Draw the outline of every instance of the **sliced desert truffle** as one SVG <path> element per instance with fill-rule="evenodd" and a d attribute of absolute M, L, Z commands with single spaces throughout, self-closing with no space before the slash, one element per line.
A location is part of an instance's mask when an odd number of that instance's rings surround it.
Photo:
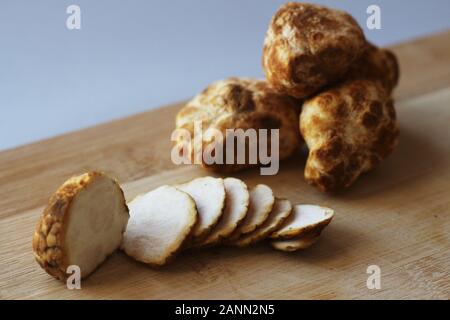
<path fill-rule="evenodd" d="M 160 266 L 169 262 L 172 257 L 177 253 L 190 234 L 197 220 L 197 213 L 194 200 L 186 193 L 181 191 L 174 187 L 165 185 L 158 188 L 143 195 L 139 196 L 129 203 L 130 213 L 130 220 L 124 236 L 122 247 L 126 254 L 139 261 L 154 266 Z"/>
<path fill-rule="evenodd" d="M 225 190 L 224 183 L 222 178 L 206 177 L 200 177 L 202 178 L 197 178 L 187 183 L 177 186 L 178 189 L 187 193 L 194 199 L 198 213 L 198 221 L 192 233 L 192 239 L 193 243 L 199 242 L 208 235 L 213 228 L 218 222 L 223 212 L 225 201 Z"/>
<path fill-rule="evenodd" d="M 392 100 L 386 90 L 377 81 L 360 79 L 348 81 L 330 88 L 304 102 L 300 120 L 300 129 L 309 149 L 309 154 L 304 173 L 306 181 L 322 191 L 337 191 L 352 185 L 360 175 L 376 167 L 388 156 L 398 143 L 399 130 Z"/>
<path fill-rule="evenodd" d="M 334 211 L 328 208 L 315 205 L 310 205 L 307 204 L 303 205 L 295 205 L 291 214 L 288 219 L 284 222 L 278 230 L 271 234 L 270 238 L 275 239 L 288 239 L 297 238 L 303 235 L 311 232 L 320 233 L 331 221 L 334 215 Z"/>
<path fill-rule="evenodd" d="M 398 61 L 394 53 L 387 49 L 379 48 L 372 44 L 368 43 L 366 49 L 359 59 L 353 63 L 344 78 L 347 80 L 354 79 L 368 79 L 378 81 L 385 89 L 390 94 L 398 83 L 400 74 Z"/>
<path fill-rule="evenodd" d="M 314 244 L 318 241 L 320 236 L 320 232 L 312 232 L 305 234 L 296 238 L 280 240 L 274 240 L 270 243 L 272 247 L 278 250 L 288 252 L 293 252 L 302 249 L 308 248 Z"/>
<path fill-rule="evenodd" d="M 218 223 L 213 230 L 199 245 L 203 246 L 216 244 L 231 234 L 236 229 L 238 225 L 245 217 L 247 213 L 249 204 L 249 192 L 247 186 L 242 180 L 230 177 L 224 179 L 225 192 L 226 194 L 225 205 L 223 214 Z"/>
<path fill-rule="evenodd" d="M 233 244 L 239 246 L 245 246 L 253 244 L 268 237 L 269 235 L 280 227 L 284 221 L 288 218 L 292 211 L 292 206 L 289 200 L 285 199 L 276 198 L 275 203 L 272 210 L 267 219 L 262 225 L 252 232 L 244 235 L 237 239 Z"/>
<path fill-rule="evenodd" d="M 74 264 L 80 268 L 82 278 L 87 277 L 112 253 L 120 246 L 129 216 L 128 210 L 122 190 L 116 181 L 99 172 L 90 172 L 79 176 L 73 177 L 65 182 L 52 196 L 39 221 L 33 239 L 33 245 L 34 255 L 37 261 L 46 272 L 59 279 L 67 278 L 67 267 Z"/>
<path fill-rule="evenodd" d="M 272 19 L 265 38 L 263 52 L 263 66 L 268 82 L 278 90 L 297 98 L 303 98 L 318 92 L 321 88 L 334 82 L 342 77 L 348 70 L 351 64 L 359 58 L 366 46 L 366 41 L 362 30 L 352 16 L 345 12 L 313 4 L 291 2 L 281 6 Z"/>
<path fill-rule="evenodd" d="M 176 137 L 176 149 L 180 157 L 191 163 L 198 163 L 207 168 L 222 172 L 232 172 L 255 166 L 268 165 L 257 155 L 262 153 L 259 144 L 267 148 L 267 155 L 274 157 L 271 150 L 273 145 L 274 152 L 278 152 L 278 158 L 282 160 L 290 156 L 301 147 L 301 139 L 298 127 L 298 119 L 301 103 L 292 98 L 277 92 L 265 81 L 250 79 L 230 78 L 225 80 L 214 82 L 190 101 L 178 112 L 176 119 L 176 126 L 179 133 Z M 279 137 L 276 141 L 279 145 L 272 144 L 272 129 L 278 129 Z M 262 138 L 263 133 L 267 133 L 267 141 Z M 198 130 L 194 131 L 196 123 Z"/>
<path fill-rule="evenodd" d="M 226 241 L 232 243 L 240 237 L 253 231 L 264 223 L 267 219 L 274 205 L 275 201 L 272 189 L 266 185 L 262 184 L 259 184 L 250 190 L 250 199 L 249 208 L 247 214 L 245 218 L 235 231 L 230 236 Z"/>

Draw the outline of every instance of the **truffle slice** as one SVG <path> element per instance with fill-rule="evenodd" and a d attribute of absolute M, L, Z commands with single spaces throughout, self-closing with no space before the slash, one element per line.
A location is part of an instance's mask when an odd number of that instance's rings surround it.
<path fill-rule="evenodd" d="M 206 177 L 201 177 L 184 184 L 176 186 L 178 189 L 185 192 L 191 196 L 195 202 L 198 214 L 198 221 L 192 233 L 192 239 L 193 243 L 199 242 L 208 235 L 215 225 L 218 223 L 219 219 L 222 215 L 225 202 L 225 190 L 224 183 L 222 178 Z"/>
<path fill-rule="evenodd" d="M 281 226 L 284 221 L 288 218 L 292 211 L 292 206 L 289 200 L 285 199 L 276 198 L 274 206 L 267 219 L 262 225 L 252 232 L 244 235 L 237 239 L 233 244 L 239 246 L 247 246 L 255 243 L 264 239 Z"/>
<path fill-rule="evenodd" d="M 130 220 L 124 236 L 122 247 L 126 254 L 139 261 L 154 266 L 162 266 L 170 261 L 183 245 L 185 241 L 189 236 L 197 220 L 197 214 L 195 202 L 188 194 L 170 186 L 166 185 L 139 196 L 129 203 L 130 213 Z"/>
<path fill-rule="evenodd" d="M 312 232 L 320 234 L 321 230 L 327 226 L 331 221 L 334 215 L 334 211 L 331 209 L 315 205 L 294 205 L 293 211 L 289 218 L 282 224 L 280 228 L 271 234 L 269 238 L 276 239 L 288 239 L 297 238 L 305 234 Z"/>
<path fill-rule="evenodd" d="M 275 199 L 271 188 L 263 184 L 259 184 L 250 190 L 250 201 L 249 208 L 247 214 L 245 218 L 235 231 L 229 238 L 227 242 L 233 242 L 243 235 L 247 234 L 253 231 L 264 223 L 267 219 L 275 203 Z"/>
<path fill-rule="evenodd" d="M 62 185 L 51 198 L 40 219 L 33 237 L 33 249 L 36 260 L 47 273 L 61 280 L 67 278 L 67 266 L 75 265 L 80 268 L 82 278 L 89 276 L 104 260 L 120 246 L 129 216 L 128 210 L 122 190 L 116 181 L 101 173 L 95 172 L 90 172 L 85 174 L 71 178 Z"/>
<path fill-rule="evenodd" d="M 249 204 L 249 192 L 245 183 L 238 179 L 229 177 L 224 179 L 224 184 L 226 197 L 225 202 L 225 206 L 223 214 L 218 223 L 213 230 L 199 245 L 203 246 L 216 244 L 231 234 L 236 229 L 238 225 L 245 217 L 247 213 Z"/>
<path fill-rule="evenodd" d="M 317 232 L 312 232 L 303 235 L 297 238 L 271 241 L 272 247 L 278 250 L 288 252 L 293 252 L 302 249 L 308 248 L 314 244 L 319 240 L 320 231 L 318 235 Z"/>

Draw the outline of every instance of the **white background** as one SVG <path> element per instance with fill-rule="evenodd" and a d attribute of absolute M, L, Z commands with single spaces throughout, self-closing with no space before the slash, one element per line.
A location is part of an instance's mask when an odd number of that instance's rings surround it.
<path fill-rule="evenodd" d="M 261 49 L 265 31 L 272 15 L 283 1 L 257 0 L 238 0 L 120 1 L 82 1 L 44 0 L 38 1 L 0 0 L 0 150 L 147 110 L 191 97 L 213 80 L 231 76 L 262 77 L 261 62 Z M 317 1 L 349 11 L 363 26 L 368 38 L 379 45 L 387 45 L 450 28 L 450 0 L 408 1 L 393 0 L 373 1 Z M 371 4 L 378 4 L 382 11 L 382 30 L 369 31 L 365 26 L 367 7 Z M 74 3 L 81 7 L 81 31 L 71 31 L 66 28 L 66 7 Z"/>

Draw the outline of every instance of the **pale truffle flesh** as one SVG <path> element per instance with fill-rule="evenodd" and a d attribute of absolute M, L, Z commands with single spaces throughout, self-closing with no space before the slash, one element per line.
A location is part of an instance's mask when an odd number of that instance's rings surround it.
<path fill-rule="evenodd" d="M 223 210 L 225 202 L 225 190 L 224 183 L 222 178 L 206 177 L 201 177 L 184 184 L 176 186 L 179 189 L 187 193 L 194 199 L 198 213 L 198 221 L 192 233 L 193 243 L 203 240 L 211 231 L 218 222 L 223 213 Z"/>
<path fill-rule="evenodd" d="M 186 193 L 181 191 L 174 187 L 168 186 L 162 186 L 143 195 L 139 196 L 129 203 L 130 213 L 130 220 L 124 236 L 122 247 L 126 254 L 139 261 L 154 266 L 160 266 L 168 263 L 183 246 L 184 242 L 188 239 L 191 232 L 197 220 L 197 213 L 194 200 Z"/>
<path fill-rule="evenodd" d="M 249 194 L 248 189 L 245 183 L 238 179 L 229 177 L 224 179 L 224 183 L 226 196 L 224 212 L 218 223 L 213 230 L 199 245 L 211 245 L 219 243 L 223 239 L 230 235 L 236 229 L 238 225 L 246 216 L 249 204 Z"/>
<path fill-rule="evenodd" d="M 292 211 L 292 206 L 289 200 L 285 199 L 276 198 L 274 206 L 267 219 L 262 225 L 252 232 L 244 235 L 237 239 L 233 244 L 239 246 L 247 246 L 255 243 L 264 239 L 270 235 L 274 231 L 280 227 L 283 223 L 290 215 Z"/>
<path fill-rule="evenodd" d="M 249 233 L 253 231 L 264 223 L 268 217 L 275 203 L 275 199 L 271 188 L 263 184 L 259 184 L 250 190 L 250 201 L 249 208 L 247 214 L 245 218 L 228 240 L 232 242 L 236 240 L 241 236 Z"/>
<path fill-rule="evenodd" d="M 334 211 L 328 208 L 315 205 L 310 205 L 307 204 L 303 205 L 295 205 L 291 214 L 287 220 L 283 223 L 279 229 L 272 233 L 270 237 L 273 239 L 285 239 L 296 238 L 304 234 L 311 232 L 319 232 L 330 223 L 334 215 Z"/>
<path fill-rule="evenodd" d="M 271 241 L 272 247 L 278 250 L 288 252 L 292 252 L 303 249 L 307 249 L 318 241 L 321 233 L 313 232 L 312 233 L 303 235 L 296 238 Z"/>

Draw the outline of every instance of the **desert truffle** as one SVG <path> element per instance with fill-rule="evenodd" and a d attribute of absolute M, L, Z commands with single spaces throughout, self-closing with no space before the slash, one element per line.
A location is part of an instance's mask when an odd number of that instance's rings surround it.
<path fill-rule="evenodd" d="M 365 48 L 366 41 L 362 30 L 354 19 L 345 12 L 318 5 L 299 3 L 288 3 L 281 6 L 271 20 L 264 42 L 263 55 L 263 66 L 267 79 L 277 90 L 298 98 L 303 98 L 315 93 L 321 88 L 337 80 L 345 74 L 350 66 L 361 54 Z"/>
<path fill-rule="evenodd" d="M 392 99 L 380 83 L 370 80 L 350 80 L 323 92 L 305 102 L 300 118 L 300 129 L 309 149 L 309 154 L 304 174 L 306 181 L 324 191 L 334 191 L 351 186 L 361 174 L 374 168 L 391 153 L 398 141 L 399 131 Z"/>
<path fill-rule="evenodd" d="M 64 279 L 69 275 L 65 273 L 68 266 L 75 265 L 80 268 L 82 279 L 90 274 L 113 252 L 120 246 L 129 217 L 128 210 L 122 190 L 116 181 L 101 173 L 91 172 L 67 180 L 52 196 L 39 221 L 33 239 L 33 249 L 36 260 L 47 273 L 59 279 Z"/>
<path fill-rule="evenodd" d="M 218 81 L 210 85 L 180 110 L 176 118 L 176 129 L 186 129 L 190 139 L 186 140 L 184 135 L 177 136 L 177 146 L 179 152 L 195 163 L 196 159 L 205 167 L 224 172 L 231 172 L 254 166 L 261 165 L 259 157 L 253 152 L 254 160 L 249 157 L 250 146 L 258 147 L 259 141 L 259 129 L 267 129 L 267 152 L 270 153 L 271 147 L 271 134 L 270 129 L 279 129 L 279 160 L 287 158 L 297 150 L 302 142 L 298 129 L 298 118 L 300 106 L 299 101 L 287 96 L 277 93 L 266 81 L 247 79 L 231 78 L 222 81 Z M 253 140 L 254 144 L 250 144 L 248 138 L 245 139 L 245 155 L 240 154 L 245 163 L 239 163 L 237 146 L 239 142 L 236 138 L 234 157 L 230 157 L 232 161 L 227 163 L 227 151 L 226 147 L 227 139 L 235 139 L 234 133 L 238 133 L 241 129 L 248 133 L 246 129 L 255 129 L 257 140 Z M 223 164 L 216 161 L 208 161 L 204 156 L 205 152 L 214 148 L 216 152 L 207 153 L 222 160 Z M 203 136 L 200 140 L 194 133 L 195 123 L 201 123 Z M 218 139 L 212 135 L 215 132 L 220 132 L 224 140 Z M 195 150 L 203 151 L 198 159 Z"/>
<path fill-rule="evenodd" d="M 379 48 L 372 44 L 368 43 L 366 49 L 359 59 L 353 63 L 344 78 L 347 80 L 356 79 L 368 79 L 378 81 L 385 89 L 389 93 L 391 93 L 398 83 L 400 73 L 398 60 L 393 52 L 387 49 Z"/>

